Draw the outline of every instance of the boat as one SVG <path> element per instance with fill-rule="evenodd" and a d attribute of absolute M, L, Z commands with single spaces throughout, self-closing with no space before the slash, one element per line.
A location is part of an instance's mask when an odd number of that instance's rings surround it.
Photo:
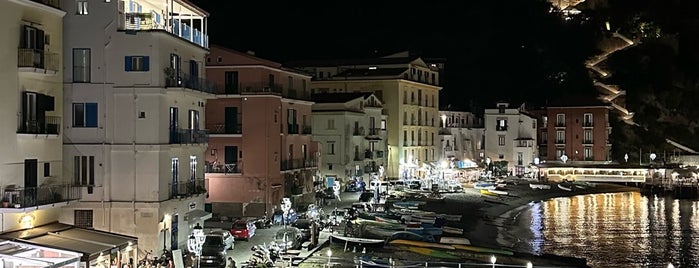
<path fill-rule="evenodd" d="M 456 249 L 469 251 L 483 253 L 490 253 L 495 254 L 506 255 L 510 256 L 514 255 L 514 252 L 507 250 L 482 247 L 475 246 L 469 245 L 463 245 L 455 244 L 451 246 Z"/>
<path fill-rule="evenodd" d="M 547 190 L 551 189 L 551 186 L 546 184 L 531 184 L 529 185 L 531 189 L 537 190 L 541 189 L 542 190 Z"/>
<path fill-rule="evenodd" d="M 330 240 L 331 242 L 342 243 L 349 243 L 367 245 L 382 245 L 386 242 L 382 239 L 371 239 L 365 238 L 349 237 L 333 234 L 330 235 Z"/>
<path fill-rule="evenodd" d="M 434 236 L 429 234 L 420 234 L 412 232 L 396 230 L 384 229 L 374 226 L 366 226 L 362 231 L 362 237 L 368 238 L 381 239 L 388 240 L 389 241 L 401 239 L 406 240 L 426 242 L 436 242 Z"/>
<path fill-rule="evenodd" d="M 419 247 L 438 248 L 445 249 L 449 249 L 451 250 L 455 249 L 455 246 L 447 244 L 435 243 L 417 241 L 413 241 L 401 239 L 397 239 L 399 240 L 394 240 L 389 242 L 389 244 L 396 245 L 414 246 Z"/>
<path fill-rule="evenodd" d="M 490 196 L 496 196 L 499 195 L 495 193 L 488 189 L 480 189 L 480 193 L 483 195 Z"/>
<path fill-rule="evenodd" d="M 442 226 L 442 229 L 444 233 L 456 234 L 461 235 L 463 234 L 463 230 L 462 228 L 458 228 L 446 226 Z"/>
<path fill-rule="evenodd" d="M 473 188 L 476 189 L 496 189 L 497 185 L 498 184 L 493 183 L 481 182 L 480 183 L 476 183 Z"/>
<path fill-rule="evenodd" d="M 469 239 L 461 237 L 441 237 L 439 243 L 445 244 L 460 245 L 471 245 L 471 243 Z"/>
<path fill-rule="evenodd" d="M 561 184 L 558 184 L 558 188 L 565 191 L 572 191 L 574 186 L 572 186 L 568 187 Z"/>
<path fill-rule="evenodd" d="M 435 236 L 439 236 L 443 234 L 443 230 L 441 228 L 435 227 L 428 227 L 424 228 L 424 227 L 420 229 L 406 229 L 406 231 L 412 232 L 418 234 L 429 234 Z"/>
<path fill-rule="evenodd" d="M 406 250 L 423 255 L 437 258 L 448 259 L 460 259 L 460 257 L 450 254 L 444 251 L 431 248 L 418 247 L 414 246 L 408 246 L 410 247 L 406 247 Z"/>
<path fill-rule="evenodd" d="M 487 190 L 490 191 L 492 193 L 494 193 L 498 195 L 504 195 L 506 196 L 510 194 L 506 191 L 496 190 Z"/>

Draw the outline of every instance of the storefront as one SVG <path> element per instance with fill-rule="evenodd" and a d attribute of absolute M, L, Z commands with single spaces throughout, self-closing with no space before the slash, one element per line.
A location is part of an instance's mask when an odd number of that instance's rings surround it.
<path fill-rule="evenodd" d="M 25 243 L 4 240 L 0 240 L 0 268 L 60 268 L 64 267 L 69 268 L 76 268 L 80 266 L 81 253 L 64 250 Z"/>
<path fill-rule="evenodd" d="M 112 268 L 135 267 L 138 259 L 137 252 L 137 238 L 118 234 L 77 227 L 59 223 L 51 223 L 49 224 L 0 234 L 0 239 L 10 241 L 7 243 L 24 243 L 48 252 L 59 252 L 57 256 L 66 256 L 81 255 L 78 262 L 69 266 L 74 267 L 87 267 Z M 55 264 L 42 266 L 41 262 L 50 261 L 46 258 L 33 254 L 23 259 L 27 264 L 22 264 L 21 267 L 62 267 L 70 264 L 63 264 L 66 260 L 58 262 L 59 266 Z M 0 244 L 0 257 L 4 257 L 2 250 L 2 244 Z M 13 267 L 19 267 L 13 264 L 0 268 Z M 57 255 L 51 253 L 52 257 Z"/>

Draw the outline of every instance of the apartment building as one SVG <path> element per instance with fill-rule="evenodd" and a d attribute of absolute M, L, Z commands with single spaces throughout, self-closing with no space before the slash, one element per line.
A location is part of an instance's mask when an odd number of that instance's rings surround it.
<path fill-rule="evenodd" d="M 207 171 L 206 176 L 209 186 L 209 195 L 207 200 L 215 213 L 233 216 L 262 216 L 266 210 L 270 215 L 283 197 L 290 197 L 295 205 L 314 203 L 314 180 L 317 176 L 318 148 L 311 135 L 312 131 L 310 76 L 302 72 L 287 68 L 278 63 L 255 56 L 253 52 L 245 53 L 213 45 L 206 63 L 207 77 L 217 85 L 216 98 L 207 101 L 207 127 L 212 133 L 206 156 Z"/>
<path fill-rule="evenodd" d="M 485 152 L 486 162 L 490 162 L 493 165 L 501 165 L 507 169 L 502 171 L 504 171 L 511 175 L 522 175 L 531 172 L 530 167 L 538 156 L 537 143 L 537 119 L 527 112 L 524 105 L 516 108 L 510 107 L 509 103 L 502 101 L 495 104 L 497 108 L 485 109 L 484 114 Z"/>
<path fill-rule="evenodd" d="M 144 0 L 118 1 L 63 1 L 61 7 L 67 12 L 64 21 L 63 63 L 64 94 L 62 99 L 66 108 L 62 112 L 65 124 L 63 140 L 63 170 L 74 184 L 81 187 L 81 201 L 64 208 L 60 221 L 81 227 L 90 228 L 138 237 L 140 248 L 158 253 L 165 249 L 171 250 L 185 248 L 192 227 L 212 216 L 203 210 L 206 191 L 204 180 L 204 159 L 209 133 L 204 124 L 206 99 L 215 97 L 213 84 L 206 82 L 204 64 L 208 49 L 206 30 L 208 13 L 184 0 Z"/>
<path fill-rule="evenodd" d="M 374 179 L 380 178 L 384 175 L 386 164 L 386 115 L 382 114 L 382 103 L 374 94 L 366 93 L 322 93 L 313 95 L 314 104 L 313 109 L 313 139 L 319 142 L 323 147 L 322 154 L 323 163 L 319 168 L 319 172 L 326 182 L 332 183 L 337 180 L 345 182 L 351 179 L 362 180 L 367 183 Z"/>
<path fill-rule="evenodd" d="M 441 148 L 439 154 L 439 159 L 455 163 L 454 165 L 464 167 L 473 163 L 481 163 L 484 159 L 484 130 L 482 120 L 471 112 L 444 110 L 440 112 L 440 128 L 439 132 Z"/>
<path fill-rule="evenodd" d="M 386 129 L 387 129 L 386 178 L 392 179 L 424 176 L 425 166 L 438 161 L 439 142 L 438 137 L 439 120 L 438 116 L 440 81 L 438 64 L 434 63 L 428 64 L 419 57 L 400 53 L 379 58 L 296 62 L 289 64 L 314 75 L 311 87 L 314 93 L 336 93 L 373 92 L 383 104 L 384 112 L 387 116 Z"/>

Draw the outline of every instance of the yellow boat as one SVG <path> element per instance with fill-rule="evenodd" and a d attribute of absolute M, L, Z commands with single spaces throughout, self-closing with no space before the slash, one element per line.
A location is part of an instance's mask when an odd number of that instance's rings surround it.
<path fill-rule="evenodd" d="M 455 247 L 451 245 L 445 244 L 435 243 L 416 241 L 400 239 L 396 239 L 398 240 L 393 240 L 389 242 L 390 244 L 397 245 L 402 245 L 413 246 L 431 248 L 451 249 L 451 250 L 455 249 Z"/>
<path fill-rule="evenodd" d="M 409 251 L 423 255 L 428 256 L 447 259 L 460 259 L 460 257 L 450 254 L 447 252 L 441 250 L 437 250 L 429 248 L 419 247 L 410 246 L 410 247 L 405 248 Z"/>
<path fill-rule="evenodd" d="M 485 189 L 480 189 L 480 193 L 484 195 L 492 196 L 496 196 L 499 194 L 489 191 L 491 190 Z"/>
<path fill-rule="evenodd" d="M 514 255 L 514 252 L 508 250 L 480 247 L 468 245 L 463 245 L 455 244 L 451 246 L 456 249 L 482 253 L 490 253 L 510 256 Z"/>

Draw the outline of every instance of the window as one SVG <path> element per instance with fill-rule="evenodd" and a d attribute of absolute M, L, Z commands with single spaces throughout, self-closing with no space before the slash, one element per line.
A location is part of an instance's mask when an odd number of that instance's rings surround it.
<path fill-rule="evenodd" d="M 547 126 L 548 118 L 547 116 L 542 116 L 542 121 L 543 127 L 546 127 Z"/>
<path fill-rule="evenodd" d="M 46 162 L 48 163 L 44 163 L 44 177 L 50 177 L 50 163 Z"/>
<path fill-rule="evenodd" d="M 592 152 L 592 148 L 590 147 L 585 147 L 584 150 L 584 156 L 585 160 L 592 160 L 593 156 Z"/>
<path fill-rule="evenodd" d="M 557 149 L 556 152 L 557 158 L 560 159 L 564 154 L 564 150 L 562 149 Z"/>
<path fill-rule="evenodd" d="M 381 130 L 386 130 L 386 120 L 382 120 L 381 123 Z"/>
<path fill-rule="evenodd" d="M 290 89 L 294 89 L 293 77 L 291 76 L 289 76 L 288 79 L 288 88 Z"/>
<path fill-rule="evenodd" d="M 97 103 L 73 103 L 73 111 L 72 115 L 73 119 L 73 127 L 79 127 L 92 128 L 97 127 L 97 119 L 98 107 Z"/>
<path fill-rule="evenodd" d="M 521 165 L 519 166 L 523 165 L 523 154 L 522 152 L 518 152 L 517 155 L 517 161 L 518 165 Z"/>
<path fill-rule="evenodd" d="M 507 119 L 503 118 L 498 118 L 496 121 L 496 131 L 506 131 L 507 129 Z"/>
<path fill-rule="evenodd" d="M 147 56 L 126 56 L 125 59 L 125 71 L 129 72 L 134 71 L 149 71 L 149 57 Z"/>
<path fill-rule="evenodd" d="M 73 48 L 73 83 L 84 82 L 90 82 L 91 56 L 91 52 L 89 48 Z"/>
<path fill-rule="evenodd" d="M 583 123 L 584 121 L 584 126 L 586 126 L 591 127 L 593 122 L 593 115 L 590 113 L 586 113 L 585 115 L 584 113 L 584 118 Z"/>
<path fill-rule="evenodd" d="M 80 186 L 92 186 L 95 184 L 94 179 L 95 173 L 94 156 L 74 156 L 74 171 L 73 169 L 74 177 L 74 184 Z M 88 187 L 88 194 L 92 194 L 93 189 L 92 187 Z"/>
<path fill-rule="evenodd" d="M 335 142 L 333 141 L 329 141 L 328 144 L 328 154 L 333 155 L 335 154 Z"/>
<path fill-rule="evenodd" d="M 563 131 L 556 131 L 556 143 L 560 144 L 565 143 L 565 132 Z"/>
<path fill-rule="evenodd" d="M 88 1 L 77 1 L 77 14 L 80 15 L 88 15 Z"/>
<path fill-rule="evenodd" d="M 403 137 L 404 137 L 403 142 L 405 146 L 407 143 L 408 137 L 407 132 L 408 131 L 404 130 Z"/>
<path fill-rule="evenodd" d="M 335 119 L 328 119 L 327 125 L 327 129 L 335 129 L 334 120 Z"/>
<path fill-rule="evenodd" d="M 592 130 L 587 129 L 585 130 L 584 131 L 584 142 L 587 143 L 592 143 Z"/>
<path fill-rule="evenodd" d="M 74 225 L 78 227 L 85 228 L 93 228 L 93 211 L 91 210 L 75 210 L 74 213 Z"/>
<path fill-rule="evenodd" d="M 498 138 L 498 145 L 501 146 L 505 146 L 505 135 L 499 135 Z"/>
<path fill-rule="evenodd" d="M 565 126 L 565 114 L 557 114 L 556 126 Z"/>
<path fill-rule="evenodd" d="M 541 136 L 542 142 L 543 143 L 547 143 L 547 132 L 542 132 Z"/>

